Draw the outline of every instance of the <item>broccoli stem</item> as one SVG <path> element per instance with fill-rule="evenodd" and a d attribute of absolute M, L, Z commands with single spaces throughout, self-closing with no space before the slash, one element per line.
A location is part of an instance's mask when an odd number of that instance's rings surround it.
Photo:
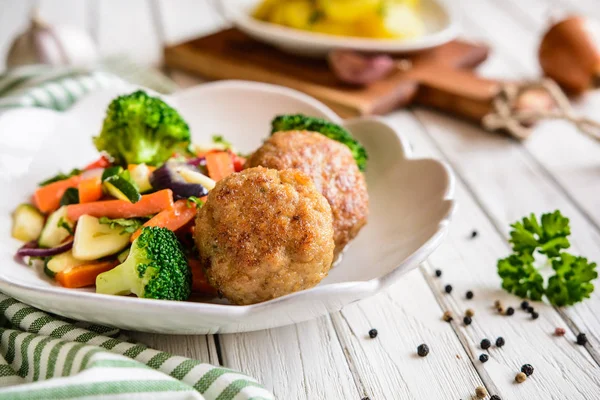
<path fill-rule="evenodd" d="M 103 273 L 98 276 L 96 282 L 96 292 L 98 293 L 116 295 L 128 295 L 132 293 L 139 297 L 143 297 L 144 289 L 144 284 L 142 279 L 137 276 L 137 261 L 134 257 L 130 256 L 124 262 L 113 269 Z"/>

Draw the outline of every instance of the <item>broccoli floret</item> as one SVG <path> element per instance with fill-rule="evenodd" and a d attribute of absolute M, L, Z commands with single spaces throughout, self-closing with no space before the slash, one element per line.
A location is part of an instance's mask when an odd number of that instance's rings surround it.
<path fill-rule="evenodd" d="M 358 166 L 361 171 L 365 170 L 368 157 L 366 150 L 347 130 L 340 126 L 319 118 L 305 116 L 301 114 L 294 115 L 281 115 L 272 120 L 272 129 L 271 134 L 282 131 L 303 130 L 320 133 L 329 138 L 339 142 L 349 147 Z"/>
<path fill-rule="evenodd" d="M 133 242 L 128 256 L 124 262 L 113 269 L 97 276 L 96 283 L 96 292 L 104 294 L 123 295 L 133 294 L 145 298 L 169 300 L 186 300 L 191 294 L 191 274 L 181 245 L 173 232 L 165 228 L 155 227 L 144 227 L 139 237 Z"/>
<path fill-rule="evenodd" d="M 142 90 L 118 97 L 112 101 L 108 107 L 101 134 L 93 138 L 97 150 L 107 152 L 120 165 L 145 163 L 151 165 L 157 165 L 164 162 L 175 153 L 182 152 L 188 152 L 191 140 L 189 127 L 177 111 L 160 99 L 149 95 Z"/>

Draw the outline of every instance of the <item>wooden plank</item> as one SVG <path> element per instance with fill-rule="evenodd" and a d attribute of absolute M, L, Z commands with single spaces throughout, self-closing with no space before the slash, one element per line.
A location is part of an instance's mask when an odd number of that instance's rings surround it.
<path fill-rule="evenodd" d="M 496 259 L 508 255 L 509 249 L 503 235 L 499 235 L 495 224 L 498 216 L 492 212 L 492 220 L 479 208 L 483 201 L 507 191 L 502 176 L 512 177 L 510 166 L 514 161 L 503 144 L 512 142 L 499 136 L 487 135 L 475 127 L 427 111 L 418 111 L 419 119 L 424 122 L 428 132 L 436 141 L 430 141 L 421 134 L 423 128 L 404 113 L 397 113 L 389 119 L 408 137 L 415 152 L 434 157 L 443 157 L 447 152 L 452 151 L 450 158 L 460 178 L 455 188 L 460 205 L 453 220 L 448 237 L 428 261 L 431 266 L 426 275 L 438 294 L 438 301 L 457 315 L 462 316 L 468 307 L 475 311 L 472 325 L 466 326 L 458 321 L 453 326 L 466 345 L 468 354 L 475 360 L 482 352 L 479 343 L 484 337 L 494 342 L 498 336 L 503 336 L 508 344 L 500 350 L 494 346 L 487 352 L 491 360 L 484 364 L 474 361 L 487 386 L 495 386 L 500 398 L 551 398 L 588 399 L 600 390 L 600 369 L 585 349 L 574 344 L 574 332 L 569 332 L 565 338 L 556 338 L 551 334 L 558 325 L 568 328 L 557 311 L 542 303 L 533 304 L 541 316 L 535 321 L 518 308 L 520 300 L 500 289 L 500 280 L 496 273 Z M 462 157 L 472 158 L 467 150 L 461 152 L 445 144 L 441 151 L 437 141 L 443 135 L 454 138 L 464 149 L 470 147 L 471 142 L 488 145 L 483 149 L 471 150 L 478 162 L 471 160 L 468 165 L 456 162 Z M 536 374 L 523 385 L 513 384 L 514 377 L 524 363 L 531 363 L 536 369 Z M 492 307 L 496 298 L 518 310 L 510 317 L 497 314 Z M 477 171 L 493 184 L 478 183 L 482 189 L 474 188 L 465 169 Z M 524 198 L 513 196 L 517 202 L 504 199 L 493 204 L 505 211 L 511 211 Z M 432 269 L 442 269 L 442 279 L 432 279 Z M 443 289 L 445 283 L 453 286 L 452 295 L 444 294 Z M 467 300 L 464 295 L 468 289 L 475 293 L 474 300 Z M 461 137 L 459 133 L 466 130 L 475 132 L 467 137 Z M 475 228 L 479 236 L 473 241 L 470 234 Z M 497 165 L 507 166 L 499 175 Z M 488 196 L 482 193 L 496 185 Z M 493 157 L 496 153 L 504 161 L 500 162 Z M 491 144 L 487 137 L 496 139 Z"/>
<path fill-rule="evenodd" d="M 275 398 L 304 399 L 347 399 L 360 398 L 349 368 L 329 317 L 324 317 L 311 321 L 269 330 L 235 334 L 219 335 L 223 364 L 227 367 L 242 371 L 256 378 L 275 394 Z"/>
<path fill-rule="evenodd" d="M 11 0 L 0 0 L 0 71 L 2 71 L 5 67 L 6 56 L 12 42 L 17 34 L 25 30 L 28 24 L 29 17 L 29 13 L 32 3 L 30 0 L 17 1 Z"/>
<path fill-rule="evenodd" d="M 571 126 L 565 123 L 556 122 L 540 124 L 531 138 L 521 144 L 493 135 L 482 135 L 478 129 L 454 127 L 461 134 L 449 135 L 444 133 L 439 120 L 434 135 L 439 144 L 450 157 L 456 159 L 457 168 L 465 168 L 465 178 L 477 193 L 481 192 L 481 201 L 492 217 L 501 232 L 506 232 L 509 223 L 532 211 L 540 212 L 559 209 L 572 220 L 572 251 L 596 261 L 600 261 L 600 228 L 600 198 L 597 185 L 591 183 L 597 181 L 597 161 L 600 157 L 600 148 L 597 143 L 579 133 Z M 523 56 L 509 63 L 503 60 L 510 56 L 504 49 L 512 43 L 519 43 L 515 51 L 535 54 L 532 42 L 521 38 L 534 36 L 532 31 L 515 24 L 510 31 L 497 32 L 498 25 L 508 18 L 505 9 L 493 9 L 494 19 L 482 24 L 470 24 L 475 20 L 467 15 L 463 15 L 463 21 L 491 41 L 503 44 L 483 68 L 487 75 L 509 75 L 513 77 L 535 70 L 535 58 L 529 57 L 529 63 Z M 597 311 L 600 300 L 600 290 L 596 290 L 591 299 L 562 311 L 576 329 L 586 333 L 592 344 L 590 350 L 599 363 L 600 355 L 597 350 L 600 343 L 600 316 Z M 588 114 L 600 100 L 597 94 L 586 97 L 591 102 L 580 106 L 580 111 L 588 107 Z M 485 161 L 491 167 L 474 169 L 468 166 Z M 518 202 L 514 194 L 506 190 L 509 184 L 519 193 Z M 494 165 L 503 167 L 501 174 L 495 172 Z M 475 5 L 474 12 L 482 13 L 482 9 Z M 496 150 L 492 153 L 487 150 L 496 145 Z"/>
<path fill-rule="evenodd" d="M 130 0 L 126 1 L 114 0 L 103 0 L 97 2 L 97 39 L 100 51 L 104 56 L 115 55 L 126 55 L 141 64 L 155 64 L 159 62 L 162 52 L 157 33 L 153 24 L 151 11 L 149 2 L 145 0 Z"/>
<path fill-rule="evenodd" d="M 365 392 L 360 395 L 375 399 L 421 399 L 470 398 L 476 387 L 483 384 L 474 366 L 478 361 L 465 351 L 451 326 L 442 320 L 443 311 L 437 303 L 420 271 L 416 270 L 406 275 L 402 280 L 381 294 L 346 307 L 341 312 L 331 315 L 334 325 L 343 347 Z M 416 354 L 417 348 L 422 342 L 430 346 L 430 353 L 425 359 Z M 369 339 L 368 332 L 372 327 L 378 330 L 377 339 Z M 494 394 L 493 385 L 487 389 Z"/>

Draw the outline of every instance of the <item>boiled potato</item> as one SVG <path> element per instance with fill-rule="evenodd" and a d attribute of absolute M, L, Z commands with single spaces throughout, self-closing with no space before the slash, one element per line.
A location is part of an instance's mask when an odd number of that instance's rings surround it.
<path fill-rule="evenodd" d="M 346 23 L 334 21 L 327 19 L 321 19 L 311 25 L 311 30 L 315 32 L 333 35 L 342 36 L 357 36 L 357 32 L 356 25 L 352 23 Z"/>
<path fill-rule="evenodd" d="M 357 22 L 357 30 L 361 36 L 376 38 L 410 38 L 422 35 L 425 31 L 424 24 L 417 14 L 415 10 L 403 4 L 394 3 L 388 5 L 383 13 L 366 15 Z"/>
<path fill-rule="evenodd" d="M 257 7 L 252 14 L 254 18 L 267 21 L 269 20 L 269 17 L 274 7 L 280 0 L 263 0 Z"/>
<path fill-rule="evenodd" d="M 323 11 L 327 19 L 333 22 L 352 23 L 358 20 L 362 16 L 368 13 L 376 13 L 381 7 L 382 0 L 317 0 L 316 2 L 319 9 Z"/>
<path fill-rule="evenodd" d="M 269 21 L 278 24 L 287 26 L 298 29 L 308 29 L 315 12 L 313 5 L 309 0 L 295 0 L 291 1 L 287 1 L 276 4 L 271 11 Z"/>

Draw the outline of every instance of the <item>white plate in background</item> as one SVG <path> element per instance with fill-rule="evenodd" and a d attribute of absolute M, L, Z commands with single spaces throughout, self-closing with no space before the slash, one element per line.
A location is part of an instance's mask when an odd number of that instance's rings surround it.
<path fill-rule="evenodd" d="M 323 57 L 330 51 L 336 49 L 350 49 L 367 52 L 390 53 L 403 53 L 414 52 L 429 49 L 444 44 L 455 38 L 458 32 L 456 15 L 446 0 L 422 0 L 420 8 L 426 31 L 424 35 L 408 39 L 377 39 L 343 36 L 338 36 L 301 30 L 257 20 L 251 16 L 252 11 L 263 0 L 214 0 L 220 2 L 221 8 L 227 19 L 240 30 L 257 40 L 273 45 L 289 53 L 317 57 Z"/>

